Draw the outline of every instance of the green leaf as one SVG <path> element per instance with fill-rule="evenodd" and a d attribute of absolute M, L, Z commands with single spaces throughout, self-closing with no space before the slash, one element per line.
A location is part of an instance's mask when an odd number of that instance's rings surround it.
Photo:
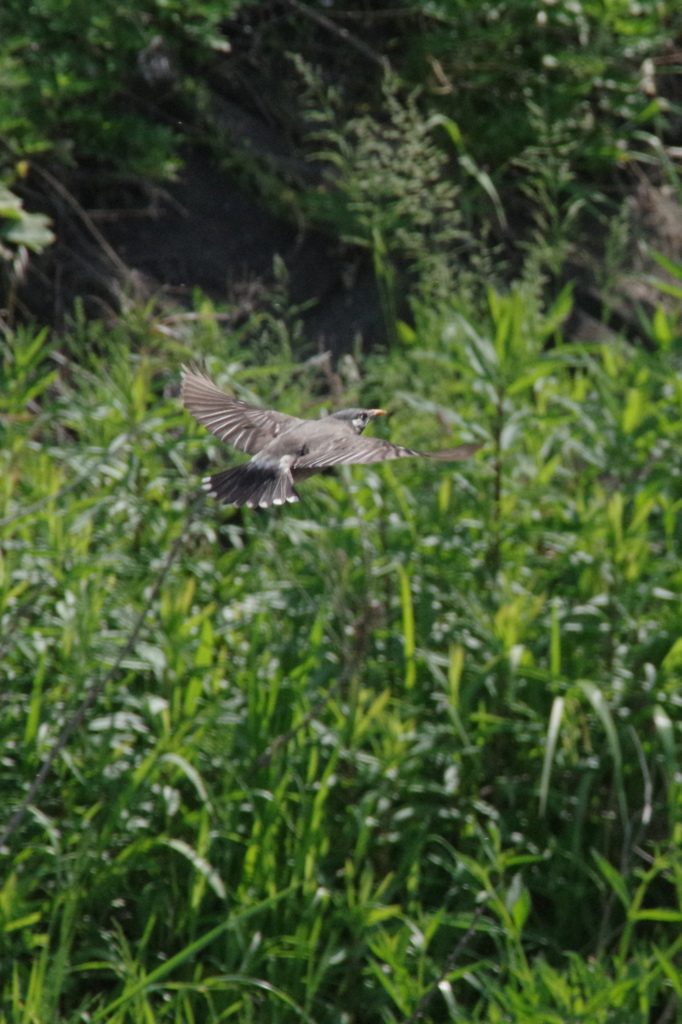
<path fill-rule="evenodd" d="M 540 787 L 539 804 L 539 812 L 542 817 L 546 812 L 552 766 L 559 737 L 565 702 L 563 697 L 556 697 L 553 702 L 547 732 Z"/>
<path fill-rule="evenodd" d="M 46 215 L 40 214 L 23 213 L 20 219 L 8 226 L 0 225 L 0 233 L 5 240 L 15 244 L 23 244 L 35 252 L 39 252 L 52 243 L 55 239 L 53 232 L 49 229 L 50 220 Z"/>
<path fill-rule="evenodd" d="M 593 849 L 592 854 L 603 876 L 619 899 L 627 911 L 630 908 L 632 901 L 622 876 L 599 852 Z"/>

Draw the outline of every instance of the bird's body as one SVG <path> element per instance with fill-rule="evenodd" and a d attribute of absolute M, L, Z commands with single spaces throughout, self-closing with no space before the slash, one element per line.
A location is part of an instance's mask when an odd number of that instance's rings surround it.
<path fill-rule="evenodd" d="M 183 367 L 181 393 L 184 406 L 216 436 L 253 457 L 248 463 L 207 477 L 203 482 L 204 489 L 224 503 L 254 508 L 299 501 L 294 483 L 332 466 L 351 463 L 366 464 L 413 456 L 421 456 L 444 461 L 460 461 L 472 454 L 479 446 L 475 444 L 429 453 L 403 447 L 378 438 L 364 438 L 360 436 L 370 419 L 385 413 L 380 409 L 348 409 L 333 414 L 321 420 L 307 420 L 260 408 L 225 394 L 194 366 Z"/>

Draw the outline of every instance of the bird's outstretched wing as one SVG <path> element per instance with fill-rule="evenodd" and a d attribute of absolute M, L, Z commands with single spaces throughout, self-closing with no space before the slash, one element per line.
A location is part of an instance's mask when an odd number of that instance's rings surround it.
<path fill-rule="evenodd" d="M 182 366 L 181 398 L 184 405 L 196 419 L 220 439 L 250 455 L 257 453 L 272 440 L 292 427 L 306 421 L 272 410 L 263 409 L 228 395 L 223 392 L 193 364 L 188 367 Z"/>
<path fill-rule="evenodd" d="M 469 457 L 480 448 L 481 444 L 465 444 L 458 447 L 434 452 L 425 452 L 394 444 L 383 439 L 344 435 L 339 438 L 324 438 L 324 444 L 311 446 L 307 454 L 297 457 L 294 466 L 295 470 L 302 469 L 317 470 L 337 465 L 348 464 L 366 464 L 392 460 L 407 457 L 424 457 L 441 461 L 461 461 Z"/>

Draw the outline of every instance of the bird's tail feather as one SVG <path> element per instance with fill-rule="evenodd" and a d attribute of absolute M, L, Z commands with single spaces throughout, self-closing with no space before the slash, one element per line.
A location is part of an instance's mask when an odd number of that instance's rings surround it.
<path fill-rule="evenodd" d="M 233 504 L 237 507 L 246 506 L 252 508 L 260 507 L 266 508 L 272 505 L 281 505 L 285 503 L 298 501 L 299 497 L 293 486 L 293 480 L 290 473 L 275 472 L 247 464 L 206 477 L 202 482 L 203 489 L 224 504 Z"/>

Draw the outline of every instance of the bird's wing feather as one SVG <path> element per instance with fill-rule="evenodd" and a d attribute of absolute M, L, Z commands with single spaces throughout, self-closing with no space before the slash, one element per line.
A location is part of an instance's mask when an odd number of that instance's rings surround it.
<path fill-rule="evenodd" d="M 193 365 L 182 368 L 181 396 L 184 405 L 196 419 L 220 439 L 248 454 L 255 454 L 276 437 L 292 427 L 306 421 L 272 410 L 264 409 L 227 395 L 214 385 L 212 381 Z"/>
<path fill-rule="evenodd" d="M 357 436 L 351 437 L 345 435 L 338 438 L 325 438 L 323 445 L 311 447 L 308 453 L 297 458 L 294 464 L 295 469 L 305 469 L 318 470 L 337 465 L 348 464 L 366 464 L 392 460 L 407 457 L 423 457 L 445 461 L 461 461 L 473 454 L 481 446 L 477 444 L 467 444 L 455 448 L 432 452 L 424 452 L 397 445 L 382 439 Z"/>

